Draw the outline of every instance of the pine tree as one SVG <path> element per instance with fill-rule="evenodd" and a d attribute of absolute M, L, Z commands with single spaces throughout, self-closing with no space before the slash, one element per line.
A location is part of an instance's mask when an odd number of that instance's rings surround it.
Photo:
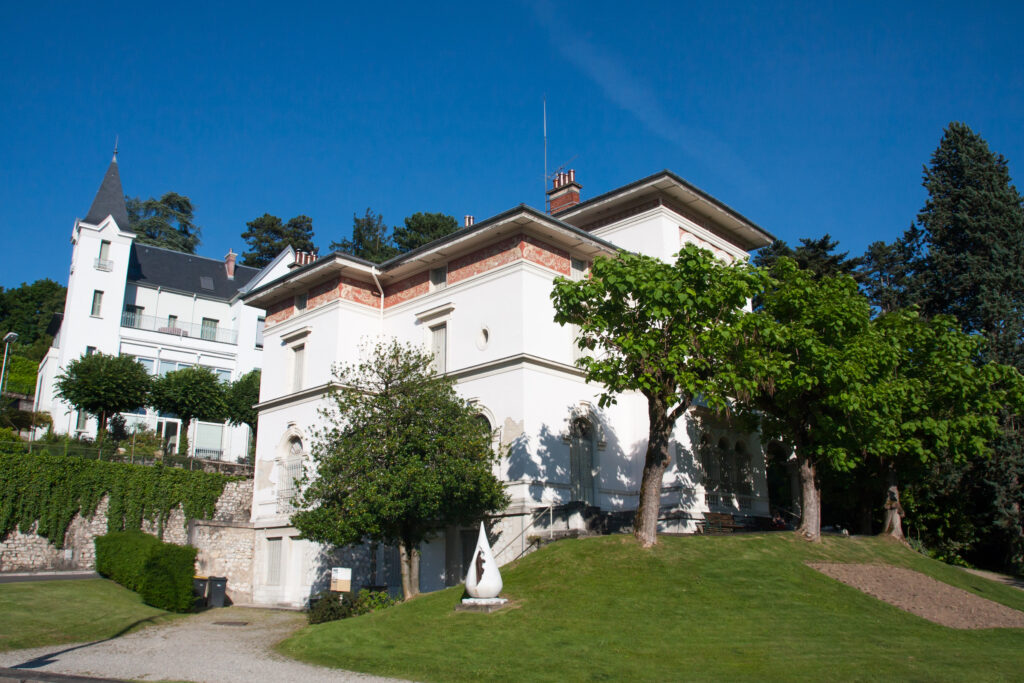
<path fill-rule="evenodd" d="M 924 172 L 923 183 L 930 197 L 917 218 L 917 230 L 904 235 L 902 248 L 916 254 L 911 261 L 907 292 L 911 302 L 918 304 L 926 315 L 953 314 L 966 332 L 981 335 L 986 341 L 983 358 L 1024 369 L 1024 202 L 1011 181 L 1007 159 L 991 151 L 985 140 L 963 123 L 951 122 Z M 976 561 L 1005 563 L 1019 571 L 1024 570 L 1024 440 L 1021 417 L 1008 407 L 1002 421 L 1002 433 L 995 443 L 991 460 L 969 464 L 960 472 L 951 473 L 961 489 L 973 492 L 961 496 L 961 506 L 980 511 L 972 520 L 978 536 L 964 537 L 965 553 Z M 948 517 L 949 511 L 936 509 L 936 515 Z"/>
<path fill-rule="evenodd" d="M 367 208 L 364 218 L 353 214 L 353 226 L 351 239 L 346 238 L 336 242 L 332 242 L 330 246 L 331 251 L 338 250 L 359 258 L 376 263 L 381 263 L 398 254 L 398 250 L 395 246 L 389 234 L 389 228 L 384 222 L 382 216 Z"/>
<path fill-rule="evenodd" d="M 430 213 L 418 212 L 404 219 L 404 227 L 396 226 L 393 231 L 393 241 L 402 254 L 441 238 L 457 230 L 458 224 L 454 217 L 441 213 Z"/>
<path fill-rule="evenodd" d="M 240 236 L 248 242 L 249 251 L 243 253 L 242 265 L 262 268 L 271 262 L 281 251 L 290 246 L 299 251 L 311 252 L 315 250 L 312 219 L 305 215 L 295 216 L 285 224 L 279 217 L 267 213 L 247 223 L 247 230 Z"/>

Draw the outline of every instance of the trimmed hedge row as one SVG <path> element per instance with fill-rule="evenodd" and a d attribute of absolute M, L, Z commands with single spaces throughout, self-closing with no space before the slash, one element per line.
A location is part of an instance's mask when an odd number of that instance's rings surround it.
<path fill-rule="evenodd" d="M 95 539 L 96 555 L 96 570 L 102 575 L 140 594 L 146 604 L 173 612 L 187 612 L 193 607 L 192 582 L 197 549 L 191 546 L 181 546 L 163 542 L 155 537 L 140 531 L 110 532 Z"/>

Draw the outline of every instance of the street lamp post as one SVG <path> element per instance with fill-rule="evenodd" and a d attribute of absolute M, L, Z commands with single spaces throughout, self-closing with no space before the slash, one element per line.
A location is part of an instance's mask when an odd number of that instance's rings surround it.
<path fill-rule="evenodd" d="M 18 334 L 14 332 L 10 332 L 3 337 L 3 339 L 5 346 L 2 369 L 0 369 L 0 401 L 2 401 L 2 396 L 6 378 L 6 372 L 8 357 L 9 345 L 18 340 Z"/>

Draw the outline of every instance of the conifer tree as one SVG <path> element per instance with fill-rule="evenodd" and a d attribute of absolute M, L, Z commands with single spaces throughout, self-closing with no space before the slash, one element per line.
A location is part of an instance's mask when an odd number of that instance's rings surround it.
<path fill-rule="evenodd" d="M 312 219 L 305 215 L 299 215 L 284 223 L 281 218 L 267 213 L 247 223 L 247 230 L 240 236 L 248 242 L 249 251 L 243 254 L 242 265 L 261 268 L 269 264 L 281 251 L 290 246 L 299 251 L 311 252 L 315 250 Z"/>

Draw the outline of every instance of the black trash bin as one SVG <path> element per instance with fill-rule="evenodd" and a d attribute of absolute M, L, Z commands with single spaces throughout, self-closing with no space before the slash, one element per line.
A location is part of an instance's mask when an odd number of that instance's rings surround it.
<path fill-rule="evenodd" d="M 193 581 L 193 593 L 195 600 L 195 607 L 200 608 L 206 606 L 208 591 L 209 579 L 205 577 L 194 576 Z"/>
<path fill-rule="evenodd" d="M 227 577 L 215 577 L 211 576 L 209 579 L 209 586 L 207 596 L 207 605 L 210 607 L 223 607 L 225 601 Z"/>

